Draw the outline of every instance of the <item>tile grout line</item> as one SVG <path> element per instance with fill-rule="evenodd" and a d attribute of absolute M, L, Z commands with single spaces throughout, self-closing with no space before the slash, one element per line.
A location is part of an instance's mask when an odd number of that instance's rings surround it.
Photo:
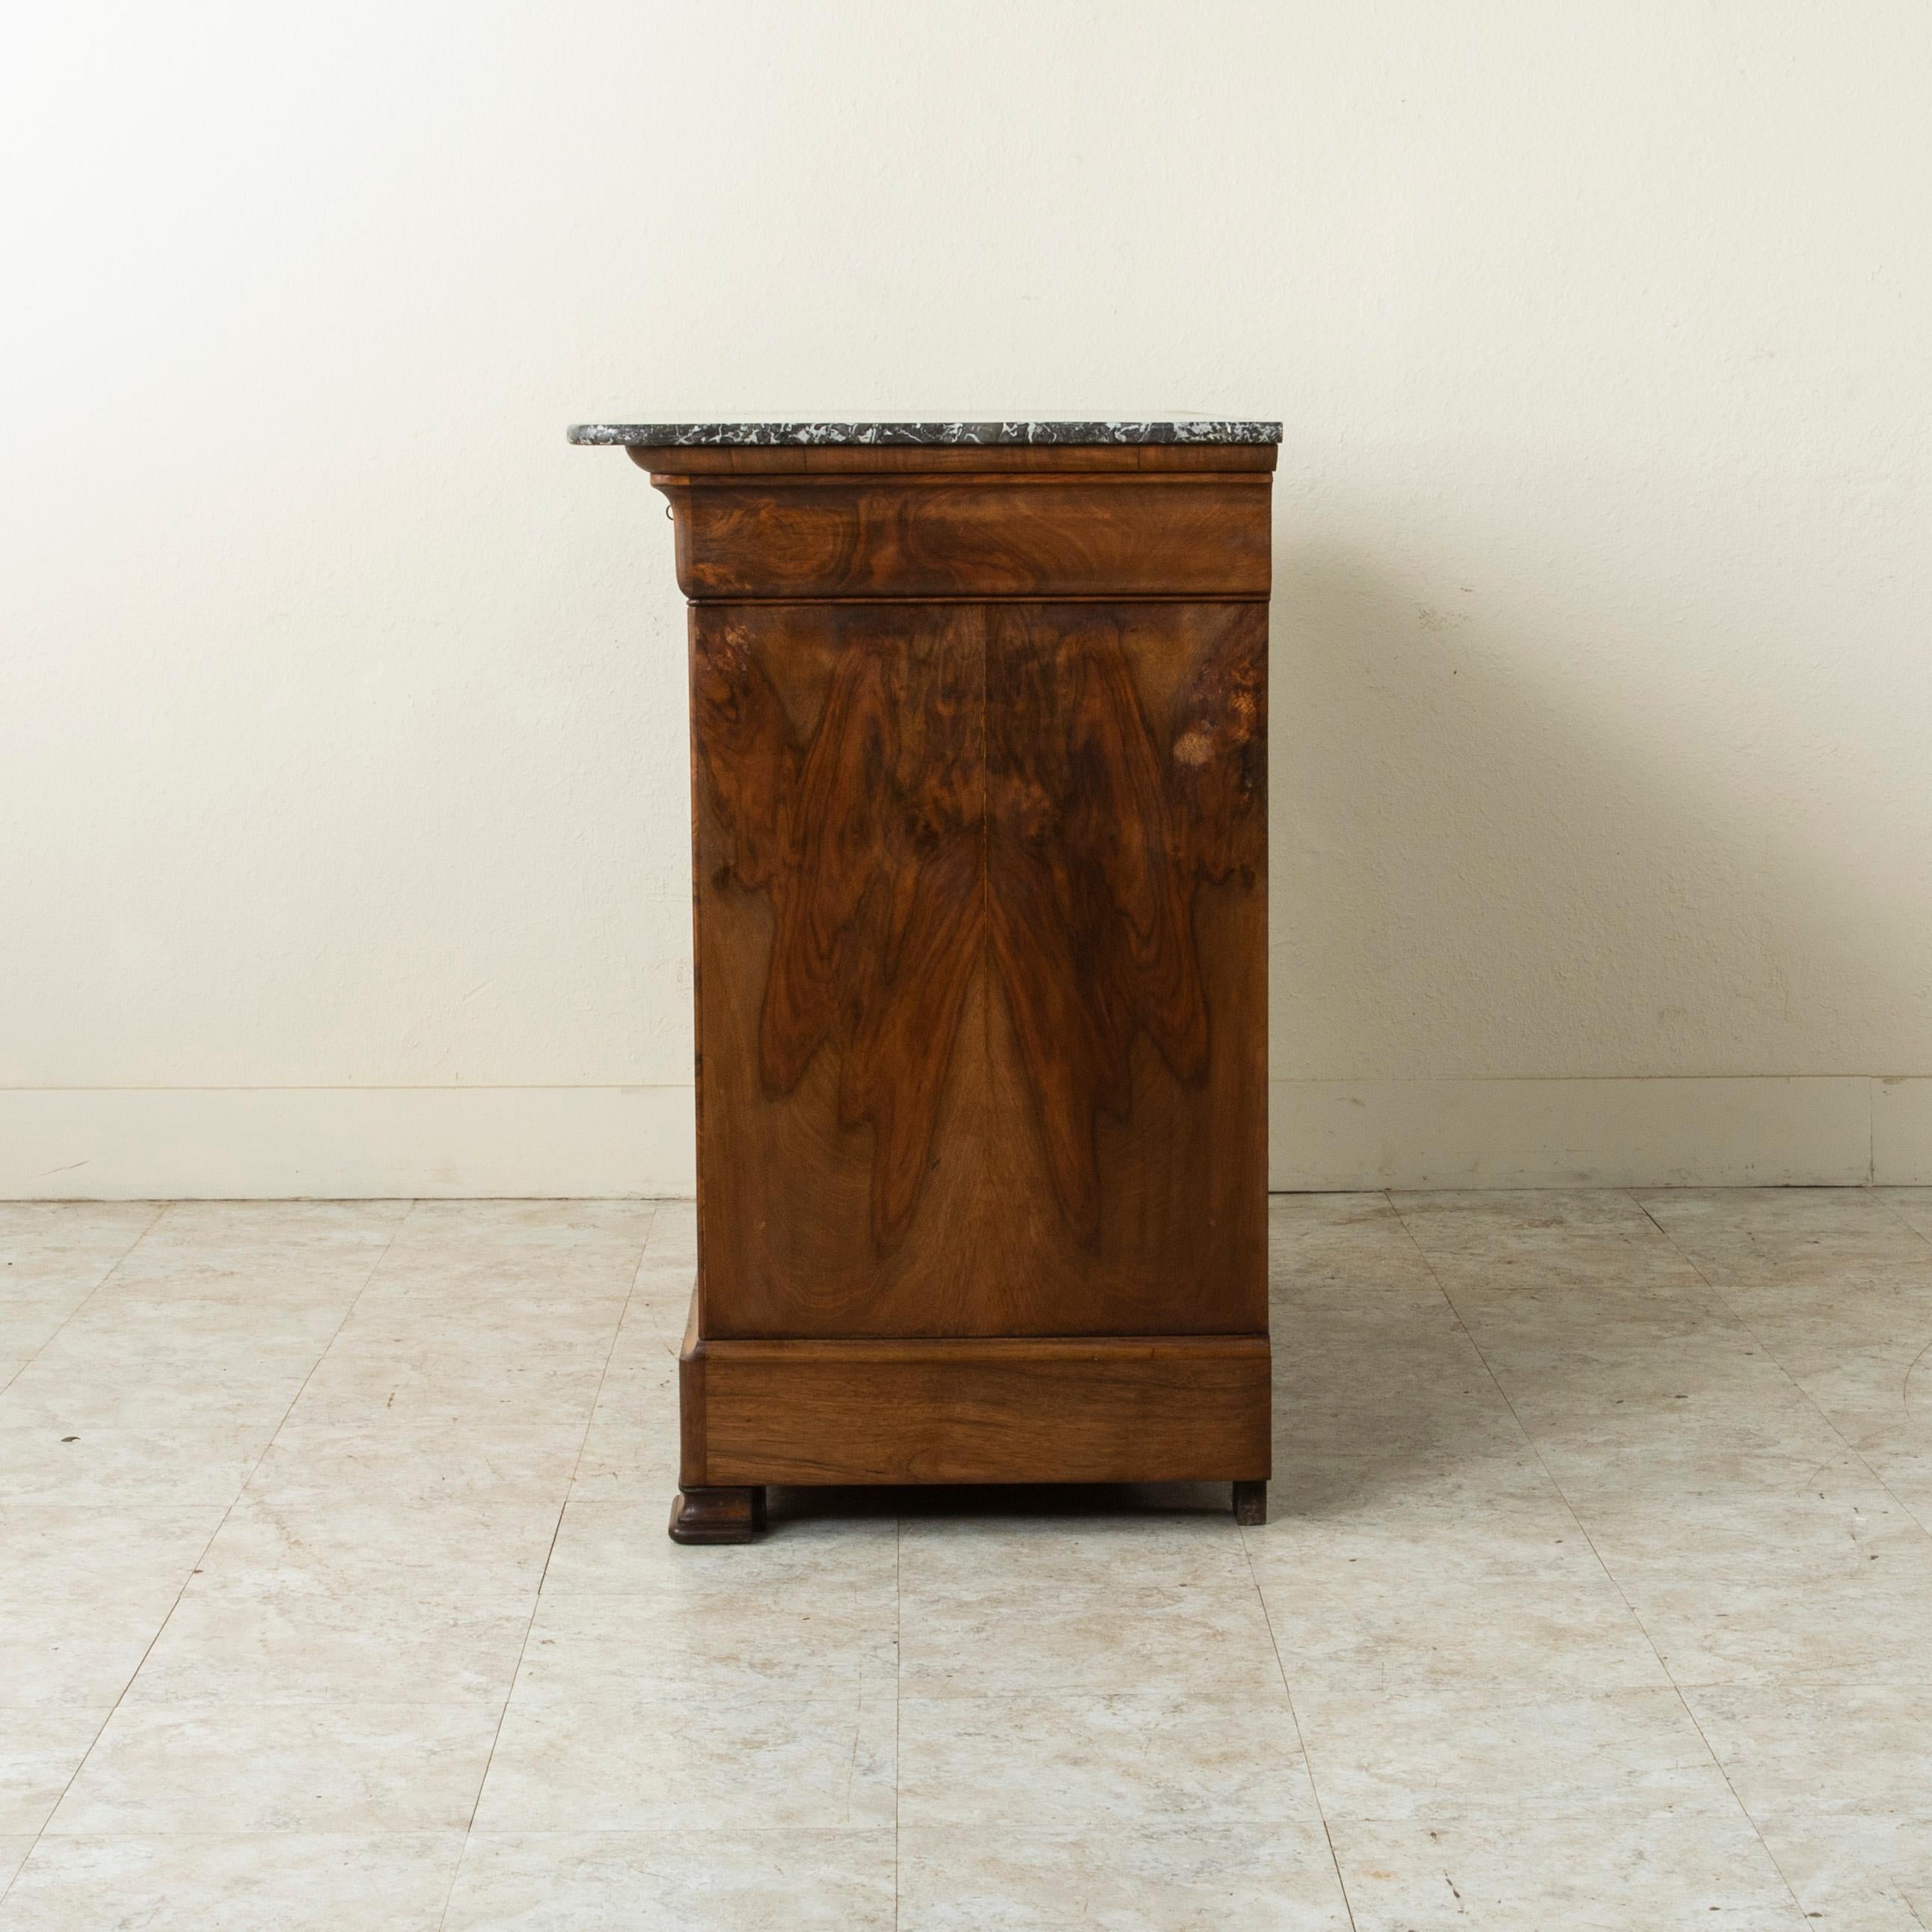
<path fill-rule="evenodd" d="M 1893 1184 L 1885 1184 L 1882 1192 L 1880 1184 L 1876 1184 L 1865 1190 L 1880 1208 L 1907 1231 L 1930 1246 L 1932 1243 L 1905 1217 L 1886 1196 L 1891 1190 Z"/>
<path fill-rule="evenodd" d="M 895 1727 L 893 1864 L 893 1929 L 897 1932 L 900 1912 L 900 1819 L 902 1782 L 902 1678 L 903 1620 L 902 1570 L 903 1514 L 895 1514 Z"/>
<path fill-rule="evenodd" d="M 1888 1495 L 1893 1493 L 1865 1460 L 1846 1439 L 1842 1432 L 1792 1375 L 1744 1318 L 1741 1315 L 1721 1289 L 1711 1281 L 1705 1270 L 1658 1220 L 1634 1188 L 1623 1190 L 1673 1250 L 1685 1262 L 1706 1288 L 1764 1353 L 1766 1360 L 1770 1361 L 1841 1442 L 1844 1442 L 1848 1453 L 1852 1454 Z M 1685 1695 L 1684 1688 L 1666 1664 L 1665 1667 L 1688 1716 L 1718 1766 L 1742 1811 L 1766 1848 L 1767 1855 L 1783 1878 L 1783 1869 L 1764 1838 L 1762 1831 L 1738 1793 L 1726 1768 L 1711 1744 L 1702 1724 Z M 1802 1912 L 1805 1910 L 1787 1878 L 1785 1881 Z M 1915 1514 L 1906 1508 L 1906 1514 L 1916 1522 L 1918 1520 Z"/>
<path fill-rule="evenodd" d="M 586 1408 L 584 1430 L 570 1475 L 566 1480 L 556 1521 L 532 1594 L 530 1615 L 509 1677 L 497 1720 L 464 1832 L 464 1844 L 452 1872 L 448 1889 L 436 1922 L 437 1932 L 443 1932 L 467 1857 L 475 1822 L 537 1614 L 541 1608 L 542 1588 L 574 1488 L 608 1372 L 649 1250 L 662 1204 L 654 1203 L 630 1282 L 613 1330 L 596 1389 Z"/>
<path fill-rule="evenodd" d="M 1448 1304 L 1484 1370 L 1512 1417 L 1551 1489 L 1574 1522 L 1586 1546 L 1656 1658 L 1666 1680 L 1691 1724 L 1737 1808 L 1792 1901 L 1795 1910 L 1802 1919 L 1805 1909 L 1757 1824 L 1738 1794 L 1728 1771 L 1715 1752 L 1652 1634 L 1598 1546 L 1576 1508 L 1547 1462 L 1537 1441 L 1527 1427 L 1475 1335 L 1460 1313 L 1430 1257 L 1391 1196 L 1389 1204 Z M 1602 1190 L 1621 1193 L 1656 1226 L 1655 1222 L 1631 1190 Z M 1675 1250 L 1677 1245 L 1665 1234 L 1664 1238 Z M 1701 1281 L 1702 1274 L 1690 1263 Z"/>
<path fill-rule="evenodd" d="M 94 1300 L 139 1245 L 150 1234 L 174 1204 L 165 1202 L 149 1204 L 154 1210 L 150 1220 L 136 1234 L 82 1297 L 34 1351 L 17 1366 L 4 1384 L 0 1384 L 1 1394 L 44 1352 L 66 1328 Z M 0 1898 L 4 1898 L 5 1888 L 0 1888 Z"/>
<path fill-rule="evenodd" d="M 1238 1523 L 1235 1528 L 1273 1651 L 1310 1787 L 1351 1932 L 1356 1932 L 1357 1923 L 1337 1850 L 1320 1796 L 1312 1756 L 1307 1745 L 1264 1592 L 1261 1586 L 1246 1526 Z"/>
<path fill-rule="evenodd" d="M 1244 1555 L 1262 1613 L 1300 1752 L 1304 1772 L 1307 1778 L 1352 1932 L 1354 1932 L 1357 1923 L 1339 1858 L 1321 1799 L 1312 1756 L 1306 1744 L 1265 1597 L 1254 1570 L 1252 1553 L 1248 1545 L 1245 1526 L 1237 1526 L 1237 1534 L 1242 1541 Z"/>
<path fill-rule="evenodd" d="M 1633 1190 L 1627 1190 L 1639 1208 L 1738 1324 L 1762 1352 L 1766 1360 L 1772 1364 L 1876 1485 L 1888 1495 L 1912 1523 L 1930 1535 L 1932 1528 L 1910 1504 L 1897 1493 L 1836 1422 L 1785 1365 L 1727 1295 L 1723 1286 L 1712 1282 L 1702 1268 L 1674 1239 Z M 1932 1244 L 1886 1202 L 1879 1204 L 1922 1244 L 1932 1249 Z"/>
<path fill-rule="evenodd" d="M 154 1204 L 154 1211 L 150 1219 L 104 1272 L 99 1279 L 43 1342 L 14 1371 L 4 1385 L 0 1385 L 0 1394 L 11 1386 L 12 1382 L 38 1358 L 65 1328 L 92 1300 L 128 1258 L 159 1223 L 168 1211 L 170 1204 L 164 1202 Z M 62 1787 L 59 1796 L 38 1830 L 32 1834 L 28 1852 L 0 1888 L 0 1904 L 3 1904 L 39 1844 L 40 1838 L 71 1785 L 118 1707 L 120 1698 L 117 1696 L 115 1703 L 108 1708 L 87 1748 Z M 122 1694 L 124 1694 L 127 1686 L 124 1684 Z"/>
<path fill-rule="evenodd" d="M 173 1603 L 156 1628 L 154 1634 L 143 1650 L 141 1658 L 124 1682 L 87 1749 L 62 1786 L 60 1796 L 38 1831 L 34 1835 L 34 1841 L 8 1886 L 0 1889 L 0 1904 L 3 1904 L 14 1883 L 26 1868 L 65 1798 L 91 1758 L 92 1755 L 132 1686 L 172 1618 L 195 1575 L 199 1574 L 210 1550 L 232 1514 L 233 1509 L 246 1494 L 248 1485 L 260 1468 L 290 1414 L 306 1389 L 316 1372 L 332 1348 L 391 1250 L 405 1224 L 415 1210 L 416 1202 L 412 1199 L 403 1215 L 398 1217 L 389 1238 L 376 1257 L 362 1282 L 356 1289 L 337 1326 L 310 1365 L 284 1410 L 283 1415 L 270 1434 L 261 1451 L 237 1488 L 234 1496 L 226 1507 L 183 1582 Z M 164 1204 L 154 1220 L 128 1252 L 131 1254 L 133 1250 L 166 1214 L 168 1204 Z M 124 1261 L 128 1258 L 124 1254 L 121 1259 Z M 120 1263 L 117 1262 L 115 1266 L 117 1270 Z"/>

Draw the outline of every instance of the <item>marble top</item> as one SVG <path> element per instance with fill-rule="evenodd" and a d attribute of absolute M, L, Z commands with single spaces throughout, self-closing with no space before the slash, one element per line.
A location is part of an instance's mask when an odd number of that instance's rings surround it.
<path fill-rule="evenodd" d="M 590 423 L 572 425 L 566 434 L 572 444 L 650 447 L 842 445 L 1059 445 L 1274 444 L 1281 441 L 1282 426 L 1279 422 L 1180 419 L 1157 422 L 1125 421 L 854 422 L 803 422 L 639 423 Z"/>

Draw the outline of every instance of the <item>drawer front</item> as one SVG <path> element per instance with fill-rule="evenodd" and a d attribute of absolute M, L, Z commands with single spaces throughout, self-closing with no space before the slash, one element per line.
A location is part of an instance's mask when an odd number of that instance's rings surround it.
<path fill-rule="evenodd" d="M 659 479 L 676 510 L 680 583 L 692 598 L 928 596 L 1264 596 L 1269 587 L 1269 478 L 1264 474 L 910 478 L 888 482 Z"/>

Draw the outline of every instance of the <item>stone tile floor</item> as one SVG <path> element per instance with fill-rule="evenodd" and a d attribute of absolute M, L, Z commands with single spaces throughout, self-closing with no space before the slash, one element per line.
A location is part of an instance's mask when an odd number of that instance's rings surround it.
<path fill-rule="evenodd" d="M 639 1202 L 9 1205 L 0 1222 L 0 1930 L 620 1928 L 1924 1928 L 1932 1899 L 1932 1190 L 1457 1193 L 1278 1198 L 1272 1214 L 1279 1424 L 1271 1523 L 1238 1531 L 1222 1490 L 775 1497 L 773 1532 L 754 1548 L 680 1550 L 662 1533 L 674 1478 L 674 1363 L 694 1258 L 690 1208 Z"/>

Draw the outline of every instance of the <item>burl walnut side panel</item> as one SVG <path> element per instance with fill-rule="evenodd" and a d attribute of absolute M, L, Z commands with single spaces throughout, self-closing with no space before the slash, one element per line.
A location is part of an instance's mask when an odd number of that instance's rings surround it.
<path fill-rule="evenodd" d="M 1231 1480 L 1241 1520 L 1262 1520 L 1271 1441 L 1266 1278 L 1266 652 L 1270 447 L 635 448 L 674 507 L 680 582 L 689 598 L 700 1196 L 698 1286 L 681 1361 L 682 1483 L 671 1533 L 689 1542 L 742 1541 L 759 1528 L 767 1484 Z"/>
<path fill-rule="evenodd" d="M 706 1174 L 703 1333 L 716 1337 L 1225 1334 L 1265 1328 L 1264 609 L 1254 603 L 1016 603 L 934 605 L 836 603 L 698 608 L 692 640 L 701 1102 Z"/>

